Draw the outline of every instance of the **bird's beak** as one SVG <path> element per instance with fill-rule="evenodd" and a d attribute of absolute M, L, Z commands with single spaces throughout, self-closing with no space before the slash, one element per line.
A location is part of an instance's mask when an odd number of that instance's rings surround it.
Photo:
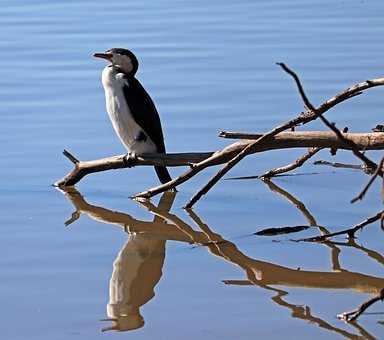
<path fill-rule="evenodd" d="M 112 59 L 112 53 L 94 53 L 93 56 L 97 58 L 98 58 L 107 59 L 105 60 L 111 61 Z"/>

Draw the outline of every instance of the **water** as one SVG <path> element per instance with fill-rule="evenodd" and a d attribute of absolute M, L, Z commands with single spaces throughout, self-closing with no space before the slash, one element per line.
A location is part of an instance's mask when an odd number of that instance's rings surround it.
<path fill-rule="evenodd" d="M 137 54 L 140 61 L 139 78 L 154 99 L 162 118 L 167 148 L 170 152 L 213 151 L 230 143 L 216 137 L 219 130 L 263 132 L 292 117 L 303 109 L 292 80 L 274 64 L 283 61 L 299 73 L 311 100 L 316 104 L 358 81 L 382 76 L 383 3 L 379 1 L 171 1 L 144 2 L 140 1 L 2 1 L 0 14 L 0 125 L 1 165 L 0 169 L 1 235 L 0 260 L 1 270 L 2 336 L 6 339 L 94 339 L 100 337 L 130 337 L 136 339 L 207 339 L 358 338 L 382 338 L 382 314 L 367 314 L 354 325 L 347 325 L 336 319 L 336 314 L 356 307 L 384 286 L 382 233 L 377 225 L 368 226 L 359 236 L 356 243 L 332 245 L 293 243 L 288 240 L 296 236 L 260 237 L 250 235 L 263 228 L 308 224 L 308 219 L 289 200 L 257 180 L 222 181 L 199 203 L 191 217 L 181 207 L 216 170 L 209 169 L 181 187 L 172 204 L 169 197 L 164 197 L 166 209 L 155 210 L 160 199 L 153 199 L 153 206 L 144 206 L 128 199 L 129 195 L 157 184 L 152 168 L 141 168 L 96 174 L 85 178 L 77 187 L 78 192 L 61 193 L 49 185 L 71 170 L 71 164 L 60 153 L 66 147 L 81 159 L 94 159 L 124 152 L 112 129 L 105 111 L 100 75 L 104 63 L 91 57 L 92 53 L 114 47 L 128 47 Z M 275 179 L 274 183 L 303 203 L 318 224 L 334 230 L 358 223 L 381 209 L 378 184 L 363 201 L 352 206 L 348 202 L 368 180 L 357 171 L 332 169 L 308 164 L 298 172 L 319 174 Z M 368 131 L 382 120 L 382 88 L 375 88 L 333 110 L 327 116 L 341 127 L 347 125 L 351 131 Z M 303 151 L 273 151 L 246 159 L 230 172 L 231 176 L 254 175 L 272 167 L 289 163 Z M 125 303 L 119 320 L 99 321 L 117 313 L 116 302 L 120 297 Z M 338 162 L 357 162 L 347 153 L 338 151 Z M 298 234 L 302 237 L 318 234 L 317 228 Z M 333 160 L 325 150 L 314 158 Z M 112 326 L 128 332 L 99 331 Z M 314 122 L 307 129 L 323 129 L 321 123 Z M 168 218 L 168 225 L 159 217 L 151 224 L 156 213 Z M 383 310 L 379 303 L 369 310 L 376 313 Z M 63 225 L 77 209 L 73 223 Z M 180 173 L 181 169 L 170 169 L 173 175 Z"/>

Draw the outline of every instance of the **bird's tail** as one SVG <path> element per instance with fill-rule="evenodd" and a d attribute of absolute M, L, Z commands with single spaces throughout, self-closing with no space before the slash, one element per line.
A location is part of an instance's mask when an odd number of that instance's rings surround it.
<path fill-rule="evenodd" d="M 166 167 L 162 166 L 156 166 L 154 167 L 158 177 L 161 183 L 164 184 L 172 180 L 172 179 Z"/>

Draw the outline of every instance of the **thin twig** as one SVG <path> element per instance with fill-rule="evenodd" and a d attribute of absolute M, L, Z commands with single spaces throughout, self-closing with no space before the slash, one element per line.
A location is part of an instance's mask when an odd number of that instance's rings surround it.
<path fill-rule="evenodd" d="M 63 151 L 63 155 L 67 157 L 72 163 L 76 165 L 76 164 L 80 162 L 75 156 L 71 154 L 68 150 L 64 149 Z"/>
<path fill-rule="evenodd" d="M 338 168 L 352 169 L 359 170 L 364 170 L 365 168 L 365 166 L 353 164 L 348 164 L 335 162 L 331 162 L 324 160 L 318 160 L 313 163 L 315 165 L 324 165 L 333 167 Z"/>
<path fill-rule="evenodd" d="M 353 154 L 365 163 L 367 167 L 374 169 L 375 171 L 378 167 L 378 165 L 358 150 L 358 148 L 354 142 L 344 137 L 342 132 L 335 127 L 335 125 L 330 123 L 324 116 L 320 115 L 319 117 L 322 122 L 334 132 L 337 136 L 347 147 L 348 144 L 352 150 Z M 379 167 L 378 174 L 381 177 L 383 177 L 383 173 Z"/>
<path fill-rule="evenodd" d="M 384 157 L 383 157 L 380 162 L 375 171 L 371 177 L 367 184 L 357 196 L 351 200 L 351 203 L 354 203 L 359 200 L 362 200 L 373 183 L 379 174 L 380 171 L 382 171 L 382 169 L 384 162 Z"/>
<path fill-rule="evenodd" d="M 308 98 L 306 95 L 300 80 L 296 73 L 285 65 L 284 63 L 277 63 L 282 69 L 293 77 L 296 83 L 298 90 L 303 101 L 307 109 L 308 109 L 311 111 L 316 112 L 316 109 L 308 99 Z"/>
<path fill-rule="evenodd" d="M 377 168 L 377 164 L 371 160 L 358 150 L 358 149 L 354 142 L 344 137 L 342 132 L 336 128 L 335 124 L 331 124 L 321 113 L 317 116 L 328 128 L 332 130 L 341 141 L 346 145 L 350 146 L 355 156 L 362 160 L 365 164 L 371 168 L 375 169 Z M 283 63 L 278 63 L 282 68 L 293 77 L 296 83 L 298 90 L 303 101 L 307 108 L 316 114 L 319 112 L 311 103 L 308 99 L 305 93 L 299 78 L 295 72 L 290 69 Z M 378 173 L 382 178 L 383 174 L 380 168 Z"/>
<path fill-rule="evenodd" d="M 303 155 L 297 159 L 293 162 L 285 166 L 272 169 L 260 176 L 262 178 L 269 178 L 279 174 L 285 173 L 293 170 L 301 166 L 308 160 L 322 149 L 323 148 L 317 147 L 313 148 L 309 148 L 308 152 Z"/>
<path fill-rule="evenodd" d="M 245 148 L 227 163 L 209 180 L 207 184 L 196 193 L 187 204 L 185 208 L 190 208 L 205 194 L 233 167 L 251 152 L 252 147 L 268 139 L 285 130 L 289 129 L 298 125 L 307 123 L 317 118 L 332 107 L 343 101 L 348 99 L 355 95 L 359 94 L 363 90 L 373 86 L 384 85 L 384 78 L 380 78 L 380 80 L 372 80 L 357 84 L 354 86 L 349 88 L 325 102 L 316 109 L 308 100 L 304 92 L 298 77 L 294 77 L 301 96 L 306 106 L 311 110 L 301 114 L 297 117 L 275 128 L 252 143 Z M 289 70 L 283 63 L 278 64 L 286 71 Z M 290 70 L 289 74 L 296 74 Z"/>

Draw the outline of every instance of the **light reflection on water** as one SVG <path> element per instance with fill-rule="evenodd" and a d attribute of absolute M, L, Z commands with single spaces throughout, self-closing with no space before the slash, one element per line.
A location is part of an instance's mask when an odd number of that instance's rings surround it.
<path fill-rule="evenodd" d="M 140 238 L 166 251 L 162 279 L 157 283 L 160 268 L 152 270 L 151 285 L 138 303 L 146 325 L 128 336 L 145 339 L 196 338 L 282 338 L 289 334 L 294 338 L 331 338 L 361 336 L 363 331 L 334 320 L 334 314 L 355 307 L 367 297 L 363 293 L 378 290 L 382 278 L 382 234 L 374 225 L 364 231 L 356 244 L 326 246 L 293 244 L 286 240 L 276 243 L 267 238 L 248 237 L 259 226 L 286 226 L 307 223 L 307 219 L 288 202 L 258 181 L 223 181 L 197 206 L 195 218 L 209 225 L 199 224 L 188 235 L 193 242 L 200 237 L 229 240 L 223 243 L 190 249 L 184 231 L 173 221 L 159 233 L 139 234 L 128 243 L 126 234 L 82 216 L 67 229 L 62 224 L 71 214 L 72 207 L 49 185 L 66 173 L 71 166 L 60 153 L 65 146 L 82 159 L 93 159 L 124 152 L 107 118 L 100 80 L 101 64 L 91 58 L 91 53 L 115 46 L 129 47 L 138 55 L 141 65 L 138 76 L 155 101 L 162 118 L 169 152 L 212 151 L 229 143 L 216 137 L 221 130 L 265 131 L 301 111 L 302 105 L 291 81 L 274 63 L 282 60 L 299 73 L 311 99 L 317 104 L 353 83 L 382 75 L 383 2 L 379 1 L 197 1 L 116 1 L 108 4 L 100 1 L 3 1 L 0 13 L 0 143 L 2 147 L 0 196 L 2 231 L 0 258 L 2 290 L 0 296 L 4 310 L 2 335 L 10 339 L 97 338 L 102 326 L 98 320 L 106 317 L 109 279 L 112 275 L 112 264 L 120 248 L 136 245 L 141 255 Z M 377 212 L 380 208 L 378 187 L 362 202 L 352 207 L 348 202 L 367 180 L 359 172 L 341 171 L 334 174 L 308 165 L 302 172 L 320 171 L 320 175 L 281 178 L 275 181 L 292 195 L 301 199 L 319 224 L 335 229 L 352 225 Z M 80 215 L 88 215 L 96 205 L 123 212 L 137 223 L 153 219 L 152 215 L 126 197 L 156 183 L 152 169 L 141 168 L 89 176 L 79 186 L 84 212 Z M 382 89 L 374 89 L 332 111 L 329 115 L 340 126 L 348 125 L 351 131 L 366 131 L 382 121 Z M 302 152 L 294 150 L 290 152 L 272 152 L 245 160 L 231 172 L 231 176 L 253 175 L 289 162 Z M 210 169 L 182 187 L 173 204 L 172 214 L 186 222 L 190 217 L 179 208 L 214 171 Z M 368 316 L 361 319 L 360 326 L 380 339 L 380 316 Z M 346 287 L 326 286 L 323 274 Z M 356 161 L 346 153 L 338 152 L 337 161 Z M 319 283 L 316 289 L 304 279 L 306 273 Z M 271 273 L 278 275 L 279 285 L 267 276 Z M 335 246 L 341 249 L 337 266 Z M 318 158 L 330 158 L 324 151 Z M 310 129 L 324 128 L 316 123 Z"/>

